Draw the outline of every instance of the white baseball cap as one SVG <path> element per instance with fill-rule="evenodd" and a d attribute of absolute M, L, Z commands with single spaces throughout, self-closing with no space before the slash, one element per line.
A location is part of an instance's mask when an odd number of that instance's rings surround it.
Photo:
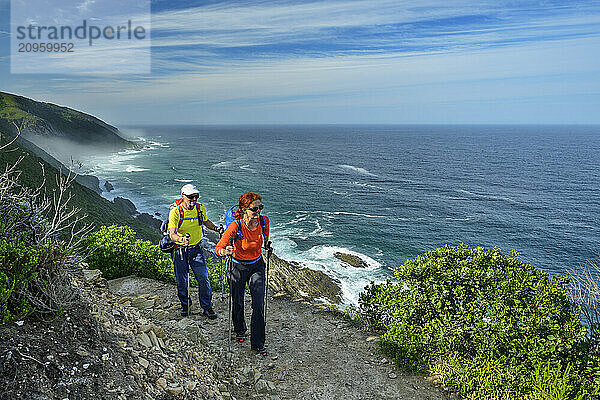
<path fill-rule="evenodd" d="M 183 186 L 181 190 L 181 193 L 187 196 L 197 194 L 199 195 L 199 192 L 195 185 L 189 184 L 187 184 Z"/>

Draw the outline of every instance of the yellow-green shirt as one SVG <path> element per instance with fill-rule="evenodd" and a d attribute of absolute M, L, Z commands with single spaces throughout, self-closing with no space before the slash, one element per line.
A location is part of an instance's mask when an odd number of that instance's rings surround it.
<path fill-rule="evenodd" d="M 191 210 L 187 210 L 182 206 L 184 213 L 184 220 L 176 233 L 184 237 L 186 233 L 190 233 L 190 246 L 196 245 L 201 241 L 202 235 L 202 228 L 198 221 L 198 214 L 196 206 Z M 168 228 L 177 228 L 180 218 L 179 207 L 174 207 L 170 210 L 169 217 L 169 221 Z M 207 221 L 206 208 L 202 203 L 199 208 L 201 208 L 203 221 Z"/>

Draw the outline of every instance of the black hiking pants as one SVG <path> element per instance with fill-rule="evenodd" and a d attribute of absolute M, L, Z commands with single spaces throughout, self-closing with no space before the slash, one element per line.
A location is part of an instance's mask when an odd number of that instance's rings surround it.
<path fill-rule="evenodd" d="M 234 330 L 236 334 L 245 334 L 247 330 L 244 315 L 244 294 L 246 283 L 248 283 L 250 291 L 252 308 L 251 325 L 251 346 L 255 349 L 260 349 L 264 348 L 265 338 L 264 298 L 265 290 L 265 263 L 262 257 L 252 264 L 242 264 L 233 260 L 230 270 L 230 284 L 232 299 L 232 317 Z"/>

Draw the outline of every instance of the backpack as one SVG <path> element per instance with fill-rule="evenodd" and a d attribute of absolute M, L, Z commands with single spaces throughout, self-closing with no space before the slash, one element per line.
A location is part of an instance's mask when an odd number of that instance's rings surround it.
<path fill-rule="evenodd" d="M 168 215 L 167 218 L 162 222 L 161 227 L 161 232 L 163 236 L 159 242 L 159 246 L 160 250 L 166 253 L 172 253 L 177 246 L 177 244 L 172 241 L 170 237 L 168 228 L 169 220 Z M 184 219 L 184 210 L 182 205 L 183 199 L 180 198 L 170 205 L 170 210 L 176 207 L 178 208 L 180 216 L 178 225 L 177 230 L 181 227 Z M 202 226 L 203 220 L 203 214 L 201 210 L 201 204 L 196 202 L 196 207 L 198 214 L 198 221 L 200 226 Z"/>
<path fill-rule="evenodd" d="M 239 219 L 235 219 L 234 215 L 236 210 L 233 210 L 239 206 L 235 205 L 226 211 L 225 222 L 225 230 L 234 220 L 238 228 L 237 232 L 234 238 L 236 240 L 240 240 L 244 237 L 241 231 L 241 222 Z M 260 215 L 259 219 L 262 230 L 263 240 L 266 244 L 265 221 L 264 216 Z"/>

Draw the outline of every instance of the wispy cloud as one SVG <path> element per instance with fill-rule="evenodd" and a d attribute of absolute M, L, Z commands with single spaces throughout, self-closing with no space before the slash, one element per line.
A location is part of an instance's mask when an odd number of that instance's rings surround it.
<path fill-rule="evenodd" d="M 161 12 L 153 16 L 153 52 L 156 71 L 169 71 L 170 67 L 175 71 L 208 72 L 210 67 L 239 65 L 243 67 L 253 66 L 254 60 L 265 64 L 274 60 L 306 58 L 333 58 L 340 64 L 347 55 L 426 55 L 444 52 L 466 52 L 490 47 L 513 46 L 528 42 L 543 42 L 577 37 L 584 38 L 600 35 L 600 8 L 584 2 L 542 7 L 524 2 L 519 8 L 508 6 L 501 1 L 472 3 L 465 1 L 453 2 L 452 7 L 441 1 L 425 0 L 417 7 L 408 7 L 403 3 L 387 0 L 374 0 L 367 2 L 354 1 L 257 3 L 251 2 L 221 3 L 208 6 Z M 180 56 L 183 51 L 188 57 Z"/>
<path fill-rule="evenodd" d="M 232 115 L 239 116 L 241 122 L 250 115 L 269 115 L 269 110 L 278 109 L 281 116 L 316 115 L 328 109 L 333 123 L 349 115 L 367 119 L 374 115 L 386 121 L 398 117 L 400 122 L 416 115 L 429 118 L 420 108 L 434 111 L 439 106 L 438 118 L 458 110 L 461 105 L 488 107 L 495 101 L 504 103 L 544 99 L 589 96 L 600 89 L 600 57 L 595 55 L 600 43 L 600 2 L 576 0 L 568 3 L 554 1 L 459 1 L 423 0 L 416 6 L 394 0 L 308 2 L 287 0 L 264 2 L 243 0 L 189 7 L 162 2 L 152 16 L 152 75 L 131 75 L 120 77 L 80 77 L 70 81 L 50 79 L 41 83 L 33 78 L 19 83 L 28 85 L 27 93 L 45 96 L 51 89 L 53 96 L 86 104 L 90 102 L 101 109 L 109 109 L 124 118 L 145 113 L 151 118 L 164 118 L 219 121 L 231 121 Z M 129 113 L 118 110 L 115 100 L 128 106 Z M 159 113 L 154 103 L 158 95 L 163 102 Z M 102 62 L 102 53 L 96 60 Z"/>
<path fill-rule="evenodd" d="M 89 11 L 91 5 L 92 6 L 95 2 L 95 0 L 87 0 L 77 5 L 76 8 L 81 13 Z"/>

